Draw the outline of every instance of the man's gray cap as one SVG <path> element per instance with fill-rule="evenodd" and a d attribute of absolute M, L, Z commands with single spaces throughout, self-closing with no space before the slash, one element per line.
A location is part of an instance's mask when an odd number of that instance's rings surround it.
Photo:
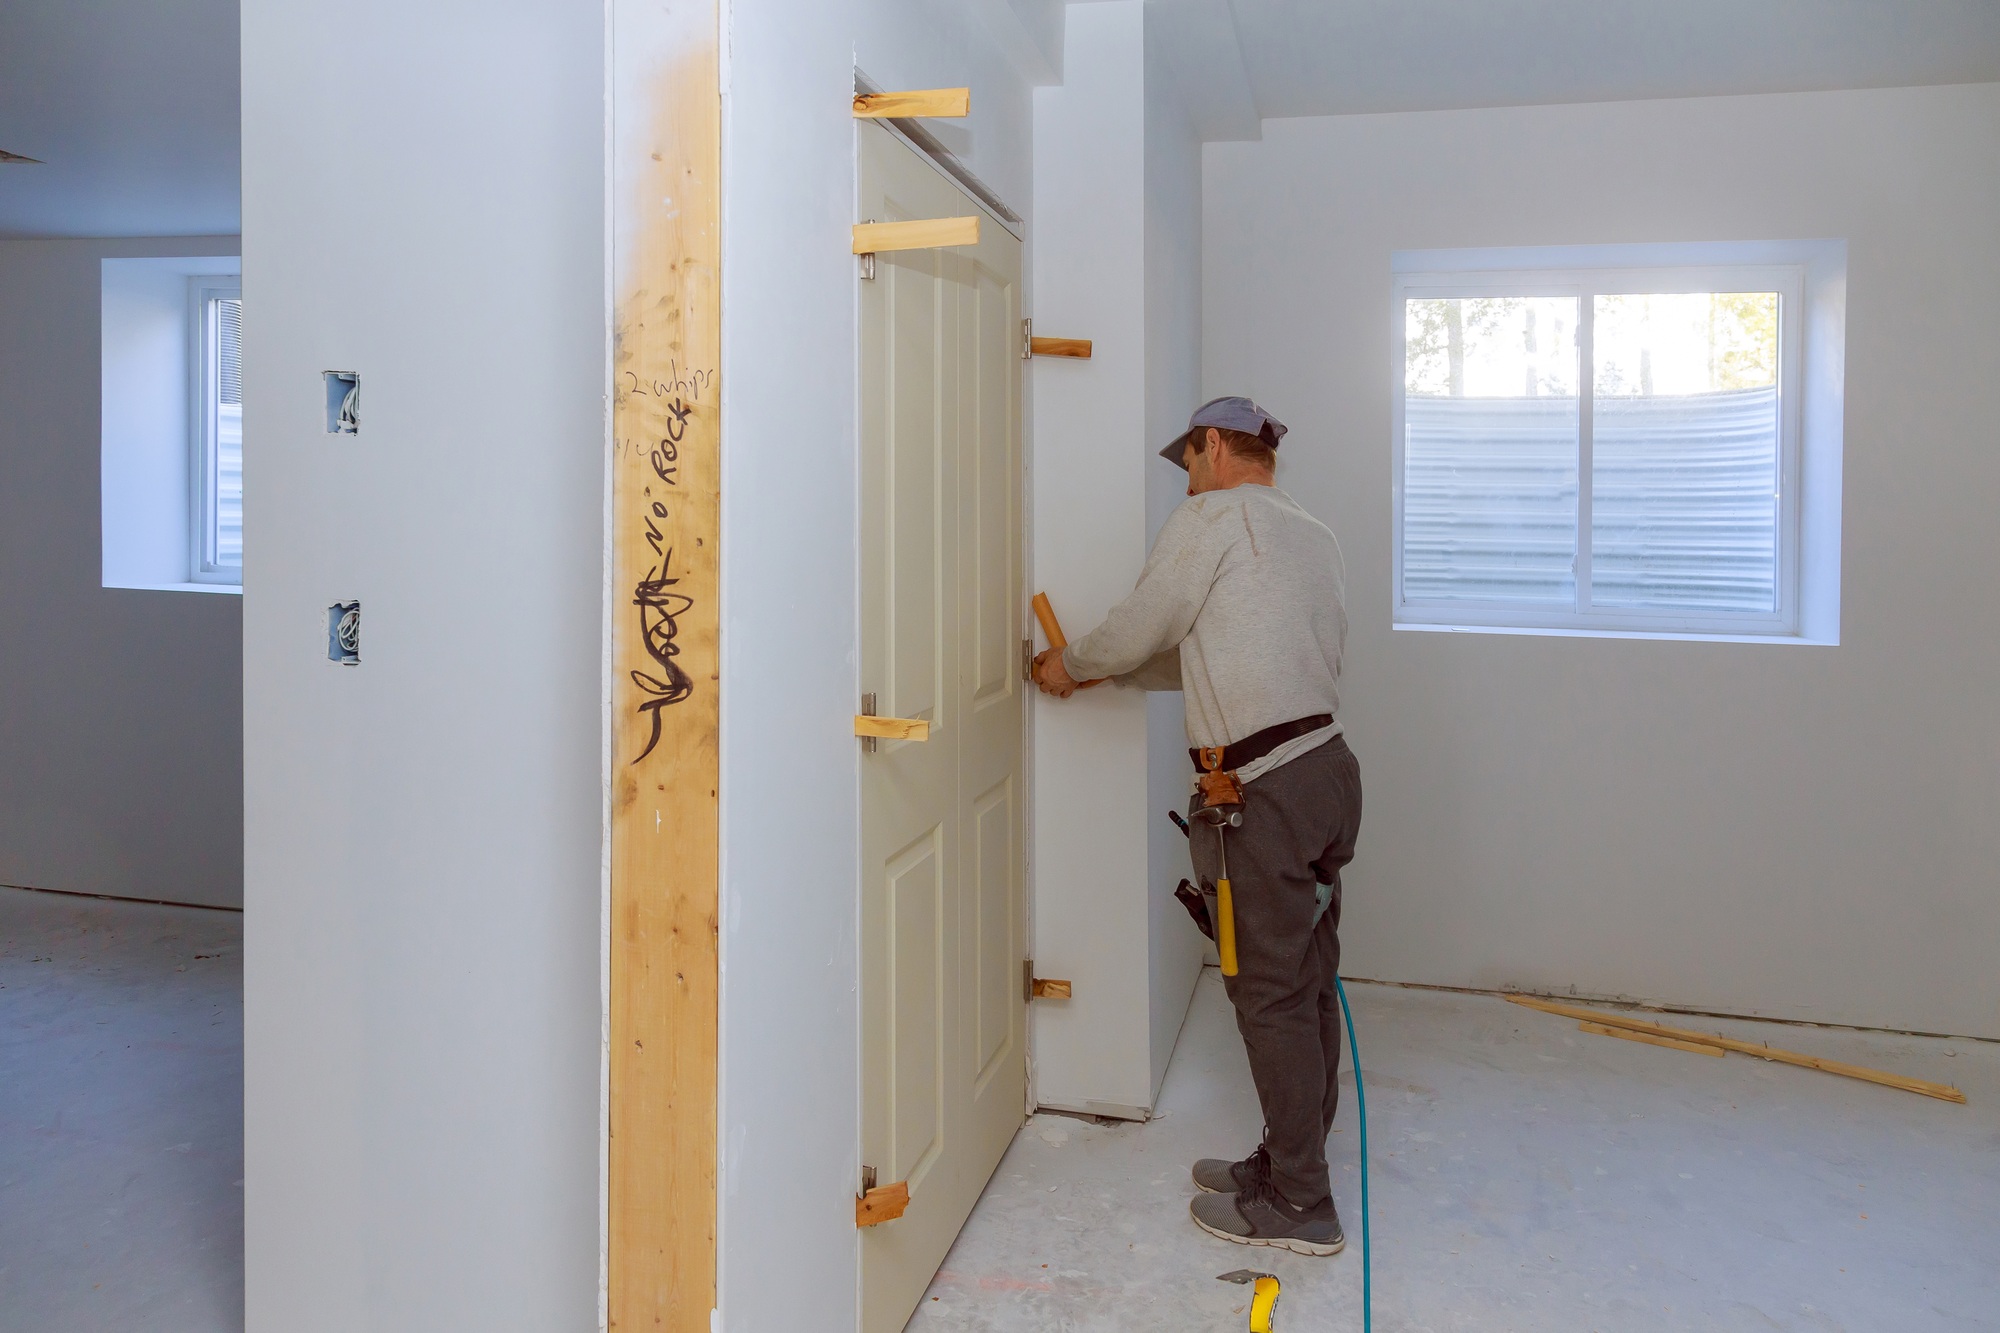
<path fill-rule="evenodd" d="M 1188 429 L 1160 450 L 1160 457 L 1184 468 L 1184 446 L 1195 431 L 1210 428 L 1233 430 L 1258 436 L 1271 448 L 1276 449 L 1288 428 L 1247 397 L 1227 396 L 1214 399 L 1197 408 L 1190 419 Z"/>

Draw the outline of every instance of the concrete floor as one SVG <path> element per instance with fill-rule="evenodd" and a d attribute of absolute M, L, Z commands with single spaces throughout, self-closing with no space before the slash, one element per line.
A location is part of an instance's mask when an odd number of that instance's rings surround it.
<path fill-rule="evenodd" d="M 1483 997 L 1353 985 L 1371 1106 L 1377 1328 L 1399 1330 L 1947 1330 L 2000 1328 L 2000 1045 L 1718 1020 L 1669 1020 L 1958 1085 L 1972 1098 L 1965 1107 L 1738 1056 L 1714 1059 L 1581 1034 L 1572 1023 Z M 0 889 L 0 1333 L 231 1333 L 242 1328 L 241 916 Z M 1201 980 L 1153 1122 L 1140 1126 L 1037 1115 L 1017 1139 L 911 1325 L 917 1333 L 1241 1329 L 1245 1292 L 1214 1275 L 1246 1266 L 1281 1275 L 1280 1328 L 1358 1329 L 1362 1264 L 1352 1096 L 1330 1143 L 1350 1249 L 1326 1261 L 1230 1245 L 1198 1233 L 1186 1217 L 1188 1163 L 1197 1155 L 1242 1153 L 1255 1143 L 1260 1117 L 1218 975 Z"/>
<path fill-rule="evenodd" d="M 241 914 L 119 902 L 0 888 L 0 1333 L 230 1333 L 243 1327 Z"/>
<path fill-rule="evenodd" d="M 1959 1086 L 1971 1097 L 1966 1107 L 1737 1055 L 1719 1059 L 1584 1034 L 1571 1022 L 1479 996 L 1351 984 L 1369 1099 L 1375 1251 L 1375 1327 L 1382 1330 L 1607 1330 L 1909 1331 L 2000 1329 L 2000 1045 L 1726 1020 L 1664 1019 Z M 1329 1260 L 1232 1245 L 1199 1233 L 1187 1218 L 1188 1165 L 1197 1155 L 1240 1155 L 1255 1145 L 1261 1121 L 1219 974 L 1204 974 L 1167 1076 L 1157 1119 L 1141 1126 L 1039 1114 L 1017 1138 L 911 1324 L 912 1333 L 1243 1329 L 1245 1292 L 1215 1275 L 1248 1266 L 1281 1278 L 1280 1329 L 1359 1329 L 1362 1276 L 1355 1120 L 1349 1095 L 1330 1145 L 1349 1249 Z"/>

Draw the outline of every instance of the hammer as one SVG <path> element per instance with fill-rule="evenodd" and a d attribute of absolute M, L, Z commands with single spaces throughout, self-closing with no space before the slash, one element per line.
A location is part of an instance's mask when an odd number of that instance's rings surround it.
<path fill-rule="evenodd" d="M 1220 874 L 1217 880 L 1216 942 L 1222 975 L 1232 977 L 1239 974 L 1233 914 L 1233 897 L 1227 868 L 1225 827 L 1241 826 L 1241 810 L 1206 806 L 1194 812 L 1194 819 L 1217 828 Z"/>
<path fill-rule="evenodd" d="M 1222 747 L 1203 747 L 1199 752 L 1202 769 L 1200 784 L 1203 805 L 1193 813 L 1195 819 L 1215 827 L 1218 835 L 1219 875 L 1217 882 L 1216 941 L 1222 974 L 1229 978 L 1239 974 L 1233 913 L 1233 899 L 1227 866 L 1225 827 L 1241 827 L 1243 798 L 1242 787 L 1234 772 L 1220 768 L 1225 752 Z"/>

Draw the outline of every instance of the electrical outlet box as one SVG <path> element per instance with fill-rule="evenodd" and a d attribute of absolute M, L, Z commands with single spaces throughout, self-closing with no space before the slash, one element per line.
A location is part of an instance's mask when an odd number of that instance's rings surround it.
<path fill-rule="evenodd" d="M 330 661 L 344 665 L 359 665 L 358 639 L 359 631 L 360 605 L 358 601 L 334 603 L 327 610 L 328 637 L 328 657 Z"/>
<path fill-rule="evenodd" d="M 358 434 L 358 372 L 338 371 L 324 371 L 323 376 L 325 385 L 326 431 L 331 434 Z"/>

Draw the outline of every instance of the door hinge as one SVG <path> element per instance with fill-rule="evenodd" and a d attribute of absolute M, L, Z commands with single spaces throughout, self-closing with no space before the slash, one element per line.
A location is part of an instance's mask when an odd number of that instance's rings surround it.
<path fill-rule="evenodd" d="M 857 256 L 859 276 L 861 280 L 872 281 L 876 278 L 876 256 L 874 252 L 866 252 Z M 864 225 L 871 224 L 877 221 L 873 218 L 863 219 Z"/>
<path fill-rule="evenodd" d="M 1032 356 L 1032 318 L 1023 318 L 1021 331 L 1022 341 L 1021 360 L 1030 360 Z"/>
<path fill-rule="evenodd" d="M 878 706 L 876 692 L 864 692 L 861 696 L 859 712 L 861 716 L 876 716 Z M 878 739 L 871 735 L 861 737 L 863 753 L 875 753 L 878 749 Z"/>
<path fill-rule="evenodd" d="M 1024 682 L 1032 682 L 1035 653 L 1032 638 L 1023 638 L 1021 642 L 1022 658 L 1022 678 Z"/>

